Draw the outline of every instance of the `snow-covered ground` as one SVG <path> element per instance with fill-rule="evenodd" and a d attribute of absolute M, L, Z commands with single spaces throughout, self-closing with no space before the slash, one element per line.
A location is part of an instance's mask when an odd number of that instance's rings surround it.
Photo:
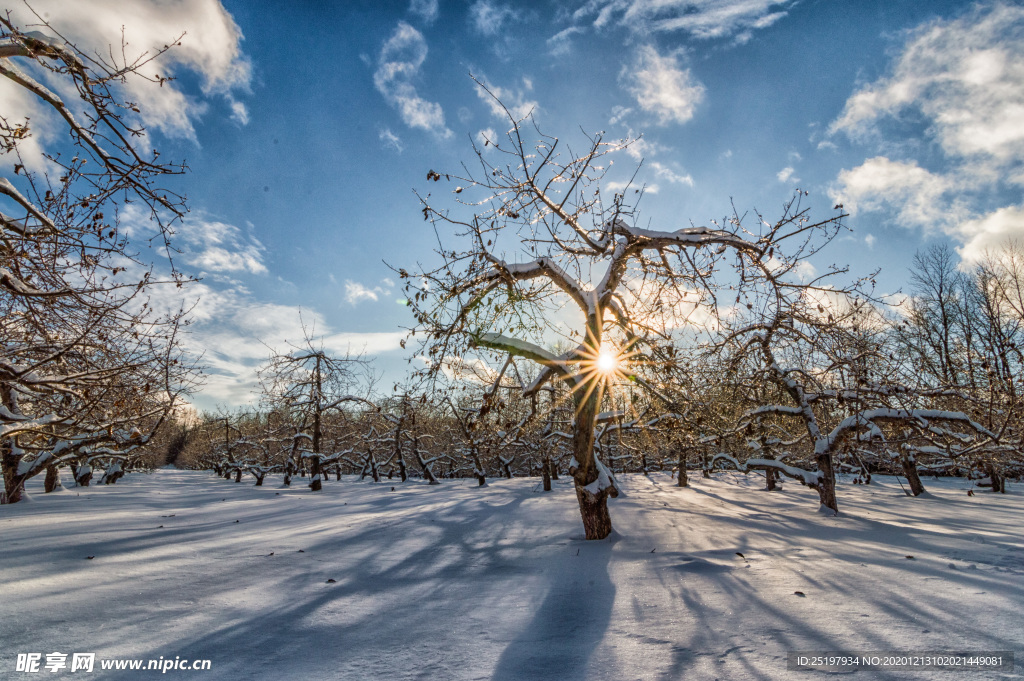
<path fill-rule="evenodd" d="M 625 476 L 626 497 L 611 501 L 616 534 L 604 542 L 584 542 L 574 494 L 565 479 L 545 494 L 536 479 L 495 480 L 482 490 L 472 481 L 446 481 L 441 485 L 329 481 L 321 494 L 279 487 L 279 476 L 261 487 L 219 479 L 208 473 L 162 470 L 149 474 L 130 474 L 116 485 L 44 493 L 32 486 L 30 502 L 0 508 L 0 678 L 157 678 L 158 671 L 101 672 L 101 659 L 210 659 L 212 671 L 168 671 L 166 678 L 265 679 L 490 679 L 503 681 L 541 679 L 808 679 L 822 674 L 787 670 L 787 651 L 1016 651 L 1015 672 L 858 672 L 858 679 L 1024 678 L 1024 500 L 1017 485 L 1007 495 L 967 494 L 969 481 L 925 479 L 929 495 L 906 498 L 894 477 L 877 479 L 869 486 L 841 485 L 839 518 L 818 514 L 815 492 L 787 483 L 784 493 L 761 492 L 763 477 L 723 474 L 678 490 L 667 474 Z M 17 653 L 96 652 L 96 672 L 15 673 Z"/>

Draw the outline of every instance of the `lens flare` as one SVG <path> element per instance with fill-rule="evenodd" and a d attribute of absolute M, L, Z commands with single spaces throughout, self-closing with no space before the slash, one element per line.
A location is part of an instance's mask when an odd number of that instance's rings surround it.
<path fill-rule="evenodd" d="M 605 374 L 612 374 L 618 369 L 619 363 L 619 359 L 616 353 L 612 350 L 608 348 L 602 348 L 596 360 L 596 368 L 598 372 Z"/>

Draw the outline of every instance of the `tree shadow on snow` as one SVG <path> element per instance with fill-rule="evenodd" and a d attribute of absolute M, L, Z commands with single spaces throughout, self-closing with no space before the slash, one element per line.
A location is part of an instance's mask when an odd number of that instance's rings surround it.
<path fill-rule="evenodd" d="M 556 573 L 547 594 L 529 623 L 501 655 L 491 681 L 509 681 L 557 679 L 561 681 L 572 681 L 593 678 L 588 672 L 589 659 L 604 637 L 610 621 L 615 597 L 615 589 L 608 572 L 613 546 L 618 537 L 613 533 L 609 538 L 597 542 L 577 540 L 570 544 L 579 551 L 567 553 L 554 569 Z"/>

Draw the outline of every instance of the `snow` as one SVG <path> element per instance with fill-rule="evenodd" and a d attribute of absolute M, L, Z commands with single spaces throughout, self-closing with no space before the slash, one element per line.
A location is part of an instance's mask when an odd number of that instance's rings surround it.
<path fill-rule="evenodd" d="M 896 479 L 876 476 L 870 485 L 839 485 L 840 517 L 818 515 L 815 491 L 789 483 L 780 494 L 762 492 L 763 475 L 717 474 L 711 481 L 691 475 L 692 488 L 676 488 L 669 473 L 617 476 L 628 496 L 609 503 L 616 532 L 607 541 L 584 542 L 571 478 L 563 477 L 545 494 L 538 478 L 495 479 L 481 489 L 475 479 L 426 483 L 327 481 L 319 494 L 300 484 L 282 488 L 276 475 L 257 488 L 248 476 L 241 485 L 203 472 L 160 469 L 151 474 L 130 473 L 116 484 L 42 494 L 40 479 L 29 481 L 34 503 L 0 507 L 0 572 L 4 579 L 0 610 L 0 669 L 13 675 L 16 653 L 95 652 L 98 658 L 212 659 L 213 679 L 463 680 L 808 679 L 810 674 L 787 671 L 786 651 L 932 651 L 972 649 L 1024 653 L 1024 537 L 1024 506 L 1019 485 L 1004 496 L 981 490 L 968 497 L 969 480 L 925 478 L 927 497 L 906 498 Z M 138 672 L 99 672 L 96 679 L 140 679 Z M 952 679 L 956 674 L 914 671 L 913 679 Z M 1023 678 L 1016 673 L 972 674 L 971 678 Z M 870 673 L 863 678 L 907 678 L 911 675 Z"/>

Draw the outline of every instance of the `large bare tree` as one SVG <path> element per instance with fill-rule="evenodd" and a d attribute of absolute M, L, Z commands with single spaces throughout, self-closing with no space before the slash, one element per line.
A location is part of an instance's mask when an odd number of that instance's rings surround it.
<path fill-rule="evenodd" d="M 139 107 L 124 98 L 123 86 L 157 53 L 118 63 L 87 55 L 67 42 L 41 19 L 38 31 L 24 31 L 0 15 L 0 74 L 18 87 L 62 126 L 65 133 L 45 154 L 32 156 L 25 141 L 34 133 L 29 121 L 0 117 L 0 150 L 12 171 L 0 179 L 0 450 L 7 503 L 20 500 L 26 479 L 58 465 L 124 458 L 144 444 L 172 410 L 193 375 L 176 342 L 183 312 L 155 313 L 148 295 L 155 282 L 148 266 L 137 258 L 118 219 L 118 209 L 130 202 L 156 225 L 156 235 L 169 250 L 170 226 L 184 214 L 183 198 L 161 184 L 167 176 L 183 173 L 184 166 L 162 163 L 156 150 L 146 150 L 144 131 L 129 122 Z M 76 94 L 70 104 L 44 83 L 59 83 L 55 90 Z"/>
<path fill-rule="evenodd" d="M 618 494 L 616 481 L 594 452 L 595 429 L 611 379 L 631 375 L 630 361 L 641 361 L 648 339 L 667 336 L 659 321 L 670 308 L 674 316 L 712 318 L 720 311 L 719 293 L 728 288 L 730 295 L 754 286 L 773 286 L 794 269 L 779 266 L 783 243 L 796 242 L 792 257 L 798 259 L 809 234 L 838 229 L 840 216 L 812 224 L 797 203 L 789 204 L 780 220 L 746 229 L 740 216 L 699 226 L 670 219 L 666 230 L 642 228 L 634 197 L 642 197 L 642 188 L 629 186 L 618 193 L 600 190 L 611 155 L 630 142 L 607 143 L 601 134 L 585 138 L 579 151 L 538 129 L 531 115 L 518 119 L 504 107 L 510 128 L 505 136 L 473 145 L 475 167 L 446 173 L 430 170 L 427 179 L 451 190 L 451 199 L 445 202 L 428 194 L 421 196 L 423 215 L 437 230 L 439 265 L 401 271 L 426 356 L 434 373 L 453 363 L 469 363 L 477 350 L 529 359 L 542 367 L 536 379 L 523 389 L 530 396 L 554 378 L 567 384 L 574 408 L 572 474 L 587 539 L 602 539 L 613 530 L 606 500 Z M 568 352 L 549 351 L 557 341 L 569 344 Z"/>

